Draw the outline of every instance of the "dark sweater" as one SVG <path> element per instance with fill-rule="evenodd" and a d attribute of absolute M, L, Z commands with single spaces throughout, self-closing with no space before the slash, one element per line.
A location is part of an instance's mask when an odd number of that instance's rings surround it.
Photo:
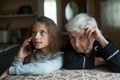
<path fill-rule="evenodd" d="M 91 54 L 88 56 L 87 56 L 83 53 L 78 53 L 74 50 L 70 44 L 69 42 L 64 50 L 64 66 L 63 66 L 64 68 L 72 70 L 73 69 L 94 69 L 95 65 L 94 67 L 95 57 L 101 57 L 108 63 L 106 64 L 108 69 L 113 72 L 120 72 L 120 52 L 111 42 L 103 48 L 101 46 L 99 43 L 100 42 L 95 41 L 93 45 L 93 49 L 91 50 Z"/>

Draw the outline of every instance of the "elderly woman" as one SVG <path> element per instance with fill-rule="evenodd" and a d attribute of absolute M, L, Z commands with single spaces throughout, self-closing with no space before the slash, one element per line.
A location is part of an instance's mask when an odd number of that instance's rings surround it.
<path fill-rule="evenodd" d="M 67 46 L 64 51 L 65 52 L 64 57 L 64 68 L 69 69 L 93 69 L 96 65 L 100 65 L 106 63 L 108 69 L 113 72 L 120 72 L 120 51 L 109 41 L 103 36 L 100 30 L 99 30 L 95 19 L 84 13 L 79 13 L 81 14 L 76 15 L 73 19 L 68 22 L 65 27 L 69 34 L 70 41 L 71 42 L 67 44 Z M 101 57 L 99 58 L 94 58 L 96 57 Z"/>

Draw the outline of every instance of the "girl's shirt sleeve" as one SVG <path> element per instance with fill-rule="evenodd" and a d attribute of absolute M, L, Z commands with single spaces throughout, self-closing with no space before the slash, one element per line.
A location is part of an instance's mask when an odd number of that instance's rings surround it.
<path fill-rule="evenodd" d="M 57 70 L 61 68 L 63 64 L 63 59 L 62 55 L 57 56 L 59 55 L 57 55 L 54 59 L 44 61 L 43 63 L 37 62 L 32 62 L 28 64 L 23 64 L 23 61 L 20 60 L 15 58 L 14 62 L 13 63 L 13 67 L 12 65 L 9 69 L 9 74 L 14 74 L 18 75 L 25 74 L 29 74 L 33 75 L 42 74 L 50 73 Z"/>
<path fill-rule="evenodd" d="M 23 64 L 23 60 L 19 59 L 15 57 L 14 61 L 13 62 L 12 66 L 16 66 L 21 65 Z"/>

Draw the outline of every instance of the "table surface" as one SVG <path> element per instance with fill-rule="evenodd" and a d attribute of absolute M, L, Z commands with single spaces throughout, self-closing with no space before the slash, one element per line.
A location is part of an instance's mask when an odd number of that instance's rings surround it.
<path fill-rule="evenodd" d="M 32 75 L 34 76 L 30 75 L 18 75 L 20 76 L 14 75 L 10 75 L 4 80 L 120 80 L 120 73 L 113 73 L 107 70 L 106 67 L 98 67 L 96 68 L 91 70 L 87 69 L 77 70 L 71 70 L 61 69 L 54 72 L 48 74 L 38 75 Z"/>

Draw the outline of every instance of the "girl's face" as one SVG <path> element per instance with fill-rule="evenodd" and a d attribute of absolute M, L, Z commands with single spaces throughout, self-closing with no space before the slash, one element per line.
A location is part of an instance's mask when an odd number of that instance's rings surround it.
<path fill-rule="evenodd" d="M 32 33 L 32 37 L 33 45 L 34 45 L 36 49 L 41 49 L 41 51 L 48 49 L 49 43 L 50 42 L 49 37 L 48 31 L 45 25 L 46 24 L 36 22 L 34 26 L 33 25 Z"/>

